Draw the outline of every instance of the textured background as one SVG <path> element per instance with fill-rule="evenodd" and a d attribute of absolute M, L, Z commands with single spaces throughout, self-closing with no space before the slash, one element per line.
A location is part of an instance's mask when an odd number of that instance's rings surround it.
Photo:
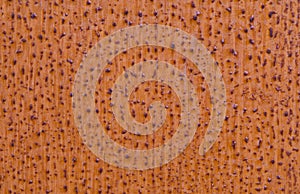
<path fill-rule="evenodd" d="M 116 1 L 13 1 L 2 0 L 0 4 L 0 153 L 0 193 L 16 192 L 21 193 L 63 193 L 196 193 L 255 193 L 261 191 L 268 193 L 298 193 L 300 189 L 299 116 L 300 89 L 299 46 L 299 21 L 300 9 L 298 0 L 226 1 L 217 0 L 185 1 L 120 0 Z M 98 116 L 110 137 L 124 146 L 136 149 L 147 149 L 158 146 L 171 137 L 178 125 L 180 109 L 178 98 L 172 89 L 165 85 L 154 81 L 141 84 L 131 96 L 130 105 L 138 121 L 144 122 L 148 120 L 147 109 L 152 100 L 160 100 L 169 106 L 167 120 L 164 126 L 153 135 L 145 136 L 132 135 L 121 128 L 115 120 L 110 107 L 110 90 L 117 76 L 126 68 L 145 59 L 157 59 L 167 61 L 180 69 L 188 67 L 188 76 L 197 87 L 201 110 L 200 125 L 192 142 L 181 155 L 162 167 L 143 171 L 125 170 L 107 164 L 97 157 L 83 144 L 74 122 L 71 105 L 72 87 L 76 72 L 84 56 L 92 46 L 104 37 L 122 28 L 140 23 L 147 24 L 157 23 L 177 27 L 195 36 L 205 45 L 219 65 L 224 76 L 228 101 L 226 117 L 221 134 L 211 150 L 203 157 L 198 154 L 198 149 L 207 127 L 211 107 L 208 88 L 201 74 L 191 62 L 172 50 L 159 47 L 138 47 L 120 55 L 108 66 L 109 70 L 100 76 L 96 94 L 96 104 L 99 109 Z"/>

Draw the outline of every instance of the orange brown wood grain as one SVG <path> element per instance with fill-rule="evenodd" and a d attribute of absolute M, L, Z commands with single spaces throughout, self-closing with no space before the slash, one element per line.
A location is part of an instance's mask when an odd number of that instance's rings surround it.
<path fill-rule="evenodd" d="M 300 170 L 299 103 L 300 99 L 299 36 L 299 1 L 295 0 L 272 1 L 268 0 L 256 1 L 214 0 L 188 1 L 168 0 L 156 1 L 152 0 L 82 1 L 61 0 L 51 1 L 29 1 L 3 0 L 0 4 L 0 153 L 0 193 L 197 193 L 300 193 Z M 201 114 L 199 120 L 200 125 L 192 142 L 181 155 L 162 167 L 142 171 L 117 168 L 106 163 L 92 153 L 83 142 L 74 123 L 72 108 L 72 89 L 75 75 L 84 56 L 98 41 L 112 33 L 129 26 L 155 23 L 179 28 L 198 38 L 210 52 L 222 71 L 227 91 L 227 111 L 223 128 L 214 146 L 203 156 L 199 156 L 199 148 L 208 125 L 211 108 L 209 91 L 205 80 L 193 63 L 174 51 L 153 46 L 137 47 L 119 55 L 107 66 L 109 70 L 100 75 L 95 95 L 99 121 L 106 127 L 108 135 L 118 143 L 132 149 L 148 149 L 159 146 L 165 141 L 171 138 L 179 123 L 178 118 L 180 111 L 179 100 L 171 87 L 154 81 L 142 83 L 131 95 L 129 104 L 137 121 L 146 122 L 149 118 L 147 109 L 152 100 L 159 100 L 169 107 L 167 119 L 163 127 L 151 135 L 139 136 L 128 133 L 118 125 L 109 106 L 110 98 L 110 91 L 117 77 L 125 69 L 143 60 L 156 59 L 166 61 L 180 69 L 189 68 L 187 75 L 197 88 Z"/>

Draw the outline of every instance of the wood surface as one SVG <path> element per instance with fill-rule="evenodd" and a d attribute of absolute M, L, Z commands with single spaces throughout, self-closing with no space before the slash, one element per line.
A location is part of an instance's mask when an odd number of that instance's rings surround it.
<path fill-rule="evenodd" d="M 57 0 L 53 1 L 15 0 L 1 0 L 0 8 L 0 193 L 173 193 L 300 193 L 300 187 L 300 117 L 300 94 L 299 21 L 300 11 L 299 0 L 246 0 L 236 1 L 214 0 L 188 1 L 184 0 L 160 1 L 149 0 L 83 1 Z M 200 105 L 199 127 L 193 140 L 183 153 L 169 163 L 157 168 L 145 170 L 129 170 L 116 167 L 106 163 L 91 152 L 83 142 L 74 121 L 72 109 L 72 89 L 76 72 L 85 55 L 98 41 L 112 33 L 129 26 L 155 23 L 179 28 L 198 38 L 210 52 L 222 71 L 227 91 L 227 111 L 222 130 L 215 144 L 204 156 L 199 155 L 199 148 L 208 125 L 211 108 L 209 91 L 205 80 L 193 63 L 171 49 L 153 46 L 137 47 L 119 55 L 107 66 L 108 70 L 100 76 L 95 94 L 99 120 L 106 128 L 107 134 L 118 143 L 132 149 L 148 149 L 159 146 L 172 137 L 179 123 L 180 111 L 179 99 L 169 86 L 153 81 L 143 83 L 131 94 L 129 103 L 136 120 L 142 122 L 149 121 L 148 108 L 152 100 L 159 100 L 169 107 L 167 111 L 167 119 L 163 127 L 152 135 L 142 136 L 133 135 L 120 127 L 116 121 L 110 107 L 110 91 L 117 77 L 125 69 L 143 60 L 155 59 L 168 62 L 180 69 L 187 68 L 189 77 L 197 89 Z"/>

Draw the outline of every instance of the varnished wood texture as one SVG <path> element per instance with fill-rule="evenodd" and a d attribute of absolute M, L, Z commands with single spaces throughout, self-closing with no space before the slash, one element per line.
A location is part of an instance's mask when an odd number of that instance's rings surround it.
<path fill-rule="evenodd" d="M 300 9 L 298 0 L 243 0 L 239 1 L 211 0 L 192 1 L 186 0 L 141 0 L 81 1 L 59 0 L 50 1 L 1 0 L 0 7 L 0 193 L 159 193 L 300 193 L 300 187 L 300 117 L 300 112 L 299 21 Z M 91 152 L 84 143 L 75 124 L 72 108 L 72 89 L 76 73 L 84 57 L 98 41 L 123 28 L 139 24 L 158 24 L 176 27 L 196 37 L 209 51 L 221 70 L 226 87 L 227 109 L 222 130 L 212 148 L 203 157 L 199 153 L 199 148 L 208 126 L 211 111 L 210 92 L 203 76 L 192 62 L 173 50 L 156 46 L 145 46 L 133 48 L 115 57 L 99 77 L 95 95 L 95 102 L 100 123 L 104 126 L 107 134 L 116 142 L 130 149 L 151 149 L 159 146 L 172 137 L 178 126 L 181 108 L 180 100 L 170 86 L 154 81 L 144 82 L 131 94 L 129 102 L 131 111 L 137 121 L 144 122 L 149 120 L 148 108 L 153 100 L 162 101 L 167 107 L 167 118 L 163 126 L 152 135 L 140 136 L 129 133 L 120 126 L 112 113 L 110 94 L 117 77 L 127 68 L 146 59 L 165 61 L 182 70 L 186 69 L 187 75 L 196 88 L 199 101 L 200 116 L 197 131 L 192 141 L 181 155 L 163 166 L 145 170 L 132 170 L 124 169 L 108 164 Z"/>

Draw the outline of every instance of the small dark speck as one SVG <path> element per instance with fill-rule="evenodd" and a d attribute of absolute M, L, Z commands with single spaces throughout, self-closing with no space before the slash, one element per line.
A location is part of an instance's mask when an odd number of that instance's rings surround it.
<path fill-rule="evenodd" d="M 236 51 L 233 49 L 231 49 L 230 52 L 235 56 L 237 56 L 237 51 Z"/>
<path fill-rule="evenodd" d="M 38 35 L 38 37 L 41 41 L 43 38 L 43 37 L 40 33 L 40 35 Z"/>
<path fill-rule="evenodd" d="M 237 109 L 238 107 L 237 103 L 236 105 L 235 103 L 233 106 L 234 109 Z"/>
<path fill-rule="evenodd" d="M 67 35 L 66 34 L 64 31 L 60 36 L 60 38 L 62 38 Z"/>
<path fill-rule="evenodd" d="M 267 181 L 270 182 L 272 181 L 272 178 L 268 177 Z"/>
<path fill-rule="evenodd" d="M 18 49 L 17 51 L 16 49 L 16 54 L 19 54 L 23 52 L 22 50 Z"/>
<path fill-rule="evenodd" d="M 143 15 L 141 11 L 139 11 L 138 14 L 139 17 L 142 17 Z"/>
<path fill-rule="evenodd" d="M 227 11 L 230 12 L 231 12 L 231 7 L 226 8 Z"/>
<path fill-rule="evenodd" d="M 96 13 L 97 12 L 102 10 L 102 7 L 97 7 L 96 9 Z"/>
<path fill-rule="evenodd" d="M 76 157 L 73 157 L 72 160 L 74 163 L 77 161 Z"/>
<path fill-rule="evenodd" d="M 261 132 L 261 131 L 260 127 L 257 127 L 257 131 L 260 132 Z"/>
<path fill-rule="evenodd" d="M 270 11 L 268 15 L 269 17 L 270 19 L 274 13 L 275 14 L 277 13 L 275 11 Z"/>
<path fill-rule="evenodd" d="M 236 141 L 232 141 L 232 145 L 233 149 L 235 149 L 237 142 Z"/>
<path fill-rule="evenodd" d="M 254 21 L 254 16 L 252 15 L 249 20 L 251 23 Z"/>
<path fill-rule="evenodd" d="M 86 17 L 88 16 L 88 11 L 85 11 L 83 15 Z"/>
<path fill-rule="evenodd" d="M 103 169 L 101 168 L 99 168 L 98 172 L 101 174 L 103 171 Z"/>
<path fill-rule="evenodd" d="M 269 28 L 269 36 L 272 37 L 273 37 L 273 28 Z"/>
<path fill-rule="evenodd" d="M 196 7 L 194 2 L 192 1 L 191 3 L 191 7 L 194 8 Z"/>
<path fill-rule="evenodd" d="M 67 62 L 71 64 L 73 64 L 73 60 L 71 59 L 67 59 Z"/>
<path fill-rule="evenodd" d="M 281 179 L 281 178 L 278 174 L 276 177 L 277 179 Z"/>
<path fill-rule="evenodd" d="M 35 19 L 37 16 L 37 14 L 35 13 L 31 13 L 30 17 L 33 19 Z"/>

